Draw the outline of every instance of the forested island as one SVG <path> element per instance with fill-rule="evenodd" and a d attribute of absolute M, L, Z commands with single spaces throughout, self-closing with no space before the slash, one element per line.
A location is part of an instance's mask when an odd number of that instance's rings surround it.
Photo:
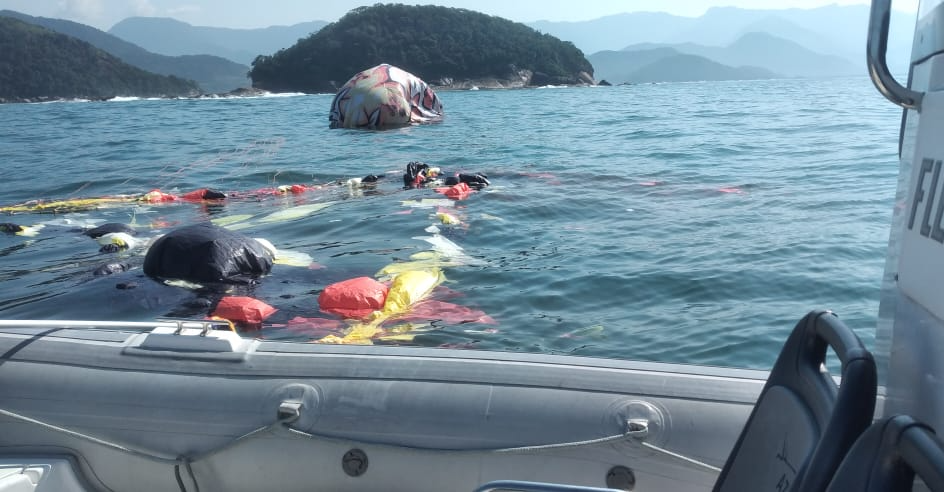
<path fill-rule="evenodd" d="M 171 76 L 157 75 L 126 64 L 117 58 L 81 40 L 9 17 L 0 16 L 0 102 L 25 102 L 61 99 L 105 99 L 120 96 L 157 97 L 191 96 L 200 92 L 195 82 Z"/>
<path fill-rule="evenodd" d="M 464 9 L 434 6 L 378 5 L 354 9 L 340 19 L 290 47 L 269 56 L 260 55 L 253 61 L 250 76 L 255 88 L 276 92 L 330 93 L 335 91 L 356 73 L 381 63 L 389 63 L 417 75 L 432 86 L 463 87 L 478 85 L 488 87 L 512 87 L 593 83 L 593 66 L 573 44 L 509 20 Z"/>

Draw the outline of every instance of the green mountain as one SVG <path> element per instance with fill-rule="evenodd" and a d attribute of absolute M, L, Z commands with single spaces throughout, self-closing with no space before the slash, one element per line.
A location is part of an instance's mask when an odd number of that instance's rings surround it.
<path fill-rule="evenodd" d="M 196 26 L 170 18 L 144 17 L 132 17 L 123 20 L 109 29 L 109 33 L 153 52 L 171 56 L 207 54 L 222 57 L 247 66 L 260 54 L 270 54 L 294 44 L 300 39 L 308 36 L 324 27 L 328 22 L 316 21 L 300 23 L 289 26 L 271 26 L 266 28 L 242 29 Z"/>
<path fill-rule="evenodd" d="M 420 77 L 431 84 L 448 84 L 455 81 L 493 78 L 507 80 L 517 79 L 527 85 L 566 84 L 592 81 L 592 66 L 577 48 L 552 36 L 539 33 L 522 24 L 468 10 L 435 6 L 379 5 L 354 9 L 340 19 L 294 45 L 271 56 L 260 56 L 253 62 L 250 74 L 254 87 L 272 91 L 333 92 L 356 73 L 381 63 L 391 63 Z"/>
<path fill-rule="evenodd" d="M 0 16 L 0 102 L 11 102 L 65 98 L 101 99 L 122 96 L 158 97 L 165 96 L 189 96 L 199 92 L 195 83 L 178 78 L 153 74 L 127 64 L 115 57 L 81 40 L 12 18 Z"/>
<path fill-rule="evenodd" d="M 747 66 L 731 67 L 700 56 L 681 53 L 672 48 L 660 47 L 654 49 L 626 51 L 604 51 L 593 54 L 588 58 L 594 66 L 598 77 L 613 84 L 626 83 L 696 81 L 711 80 L 750 80 L 779 78 L 783 76 L 762 68 Z"/>
<path fill-rule="evenodd" d="M 126 63 L 148 71 L 163 75 L 169 75 L 196 81 L 203 90 L 209 92 L 222 92 L 251 85 L 247 75 L 249 69 L 248 65 L 241 65 L 221 57 L 206 55 L 178 56 L 173 57 L 152 53 L 136 45 L 87 25 L 65 20 L 31 16 L 14 11 L 2 10 L 0 17 L 11 17 L 86 41 L 96 47 L 117 57 Z"/>

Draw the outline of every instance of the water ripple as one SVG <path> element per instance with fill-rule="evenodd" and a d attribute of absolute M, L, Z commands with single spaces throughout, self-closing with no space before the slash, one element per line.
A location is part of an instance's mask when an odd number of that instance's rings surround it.
<path fill-rule="evenodd" d="M 280 309 L 277 319 L 318 315 L 316 296 L 328 283 L 374 273 L 384 266 L 430 248 L 424 229 L 436 222 L 435 209 L 412 208 L 404 202 L 437 196 L 427 190 L 401 191 L 400 175 L 406 162 L 419 159 L 453 171 L 488 173 L 494 185 L 453 208 L 464 225 L 443 232 L 478 263 L 445 268 L 450 300 L 488 313 L 499 325 L 436 325 L 440 330 L 416 338 L 418 344 L 768 368 L 792 324 L 811 308 L 834 308 L 870 343 L 877 310 L 879 282 L 895 184 L 899 112 L 880 98 L 866 77 L 825 81 L 798 80 L 662 84 L 586 89 L 445 92 L 447 114 L 444 123 L 384 132 L 328 131 L 326 118 L 330 95 L 258 99 L 156 101 L 2 106 L 6 123 L 0 131 L 0 151 L 5 157 L 5 204 L 31 200 L 145 192 L 154 188 L 182 191 L 204 187 L 241 191 L 298 183 L 330 185 L 303 197 L 244 199 L 213 208 L 180 203 L 92 210 L 76 216 L 17 215 L 4 219 L 29 225 L 52 219 L 134 221 L 144 235 L 157 235 L 177 224 L 236 215 L 253 216 L 244 232 L 314 256 L 318 270 L 279 266 L 253 293 Z M 48 226 L 37 239 L 0 235 L 0 317 L 147 319 L 177 312 L 196 294 L 147 280 L 138 267 L 115 277 L 93 278 L 90 273 L 100 263 L 122 259 L 140 265 L 141 256 L 98 253 L 98 245 L 68 226 Z M 285 222 L 252 222 L 279 209 L 321 201 L 337 202 L 323 211 Z M 333 182 L 369 174 L 387 174 L 375 193 L 355 193 Z M 262 336 L 289 340 L 300 335 L 271 329 Z M 119 290 L 117 283 L 138 284 L 138 289 Z"/>

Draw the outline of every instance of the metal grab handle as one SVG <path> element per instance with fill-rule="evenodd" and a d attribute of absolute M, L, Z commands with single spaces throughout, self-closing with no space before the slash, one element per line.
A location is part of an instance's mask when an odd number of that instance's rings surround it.
<path fill-rule="evenodd" d="M 904 108 L 920 111 L 923 93 L 915 91 L 901 85 L 889 71 L 886 60 L 891 8 L 891 0 L 873 0 L 871 6 L 867 45 L 867 64 L 870 77 L 879 92 L 892 102 Z"/>

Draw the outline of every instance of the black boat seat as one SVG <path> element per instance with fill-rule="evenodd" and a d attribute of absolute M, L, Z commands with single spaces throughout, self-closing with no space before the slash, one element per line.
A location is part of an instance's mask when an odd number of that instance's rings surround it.
<path fill-rule="evenodd" d="M 830 311 L 811 311 L 799 321 L 788 338 L 748 419 L 714 486 L 714 491 L 752 491 L 756 490 L 824 492 L 848 451 L 872 421 L 876 401 L 877 377 L 874 360 L 859 338 Z M 559 484 L 517 481 L 494 481 L 480 486 L 475 492 L 508 491 L 531 492 L 574 492 L 615 490 Z M 841 362 L 841 383 L 838 388 L 833 378 L 825 369 L 827 350 L 830 346 Z"/>
<path fill-rule="evenodd" d="M 911 491 L 916 475 L 920 477 L 929 489 L 936 492 L 944 491 L 944 447 L 931 428 L 907 415 L 896 415 L 876 422 L 863 433 L 844 460 L 828 488 L 828 492 L 860 491 L 864 492 Z"/>
<path fill-rule="evenodd" d="M 747 421 L 715 484 L 714 491 L 743 491 L 760 490 L 817 492 L 825 491 L 845 455 L 859 436 L 872 423 L 877 389 L 876 366 L 870 353 L 851 329 L 845 326 L 833 313 L 826 311 L 812 311 L 800 320 L 787 340 Z M 827 347 L 831 347 L 841 362 L 841 383 L 838 388 L 825 368 Z"/>

